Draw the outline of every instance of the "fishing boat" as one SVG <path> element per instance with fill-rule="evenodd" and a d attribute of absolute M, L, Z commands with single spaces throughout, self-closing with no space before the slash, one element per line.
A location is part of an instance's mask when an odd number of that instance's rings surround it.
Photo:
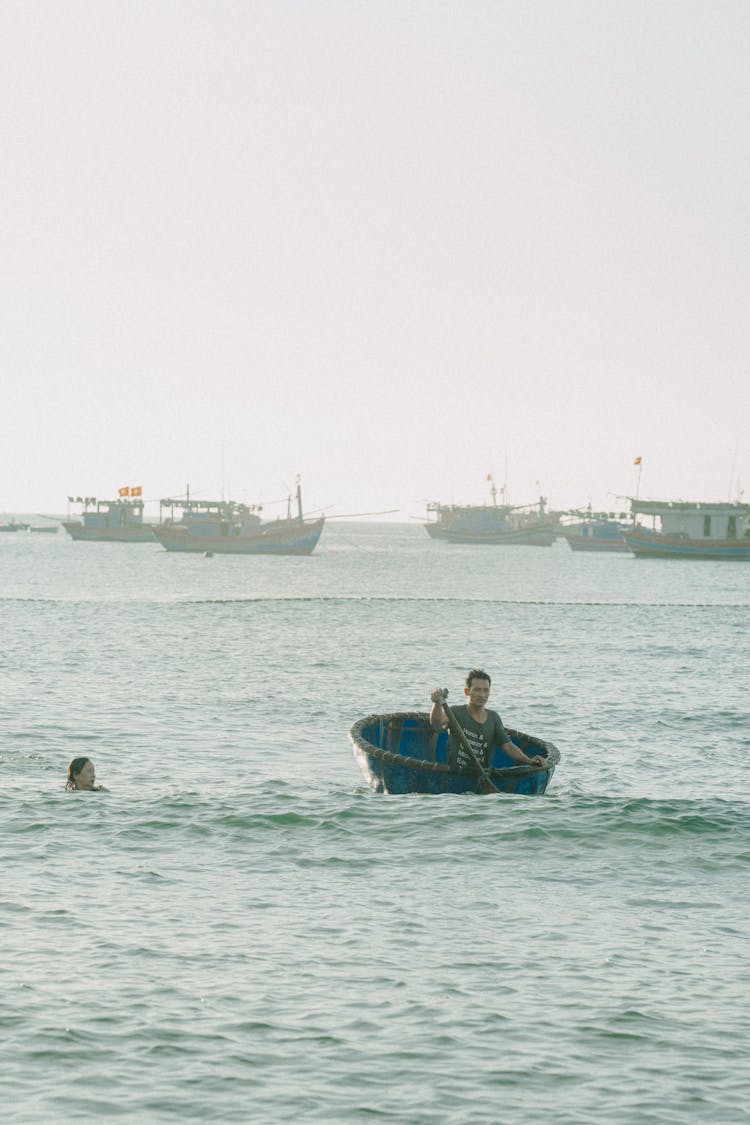
<path fill-rule="evenodd" d="M 160 502 L 161 520 L 153 529 L 156 539 L 169 551 L 211 554 L 248 554 L 309 555 L 316 548 L 326 518 L 304 519 L 302 510 L 301 489 L 298 481 L 296 491 L 297 513 L 293 516 L 289 497 L 286 518 L 263 521 L 259 513 L 263 507 L 228 501 L 210 501 L 183 499 L 165 499 Z"/>
<path fill-rule="evenodd" d="M 435 502 L 427 504 L 428 519 L 424 526 L 430 537 L 454 543 L 472 544 L 552 546 L 557 532 L 558 515 L 547 511 L 545 499 L 541 496 L 536 504 L 512 505 L 497 502 L 497 490 L 493 481 L 491 488 L 492 503 L 487 505 L 446 505 Z"/>
<path fill-rule="evenodd" d="M 11 533 L 30 530 L 30 525 L 22 522 L 18 522 L 14 519 L 8 522 L 0 522 L 0 532 L 5 533 Z"/>
<path fill-rule="evenodd" d="M 390 714 L 372 714 L 355 723 L 349 733 L 355 756 L 366 780 L 375 792 L 387 794 L 428 793 L 470 793 L 480 791 L 482 779 L 473 771 L 451 769 L 448 764 L 448 735 L 446 731 L 436 731 L 430 726 L 428 714 L 423 712 L 398 712 Z M 489 775 L 492 784 L 503 793 L 527 795 L 542 795 L 561 757 L 554 744 L 507 727 L 511 740 L 529 756 L 539 755 L 547 760 L 543 766 L 518 765 L 499 748 L 495 749 Z"/>
<path fill-rule="evenodd" d="M 119 498 L 115 500 L 98 500 L 92 497 L 68 497 L 68 518 L 61 524 L 74 540 L 106 542 L 133 543 L 154 542 L 152 525 L 144 522 L 143 517 L 144 504 L 141 498 Z M 77 504 L 81 506 L 81 512 L 78 519 L 70 519 L 70 504 Z"/>
<path fill-rule="evenodd" d="M 626 544 L 635 557 L 648 558 L 688 558 L 708 560 L 750 560 L 750 506 L 741 503 L 719 502 L 715 503 L 672 501 L 649 501 L 633 499 L 630 504 L 633 516 L 650 516 L 653 524 L 650 528 L 638 522 L 622 534 Z"/>
<path fill-rule="evenodd" d="M 623 537 L 623 532 L 633 526 L 626 513 L 602 512 L 593 512 L 590 507 L 582 511 L 570 511 L 567 515 L 579 517 L 575 523 L 561 524 L 560 533 L 573 551 L 617 553 L 629 554 L 629 548 Z"/>

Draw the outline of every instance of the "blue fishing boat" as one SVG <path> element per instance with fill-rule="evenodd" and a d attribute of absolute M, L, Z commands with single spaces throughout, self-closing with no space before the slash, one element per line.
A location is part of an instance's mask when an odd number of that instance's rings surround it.
<path fill-rule="evenodd" d="M 119 498 L 115 500 L 98 500 L 92 497 L 68 497 L 68 519 L 61 524 L 74 540 L 125 543 L 140 542 L 154 542 L 152 525 L 144 522 L 143 517 L 144 502 L 140 499 Z M 81 505 L 81 513 L 78 519 L 70 519 L 70 505 L 75 503 Z"/>
<path fill-rule="evenodd" d="M 652 528 L 636 523 L 628 531 L 622 532 L 625 543 L 637 558 L 668 558 L 712 560 L 739 560 L 750 561 L 750 506 L 740 503 L 707 503 L 647 501 L 635 499 L 630 502 L 633 515 L 644 515 L 652 517 Z"/>
<path fill-rule="evenodd" d="M 593 512 L 590 507 L 584 510 L 572 511 L 566 514 L 570 516 L 579 516 L 575 523 L 561 524 L 560 533 L 573 551 L 616 553 L 629 554 L 629 548 L 623 537 L 623 532 L 633 526 L 626 513 L 604 512 Z"/>
<path fill-rule="evenodd" d="M 476 792 L 481 790 L 482 779 L 475 771 L 451 769 L 448 764 L 448 736 L 446 731 L 436 731 L 430 726 L 427 712 L 398 712 L 390 714 L 372 714 L 356 722 L 349 733 L 355 756 L 366 780 L 375 792 L 387 794 L 423 793 L 427 794 Z M 511 740 L 530 756 L 539 755 L 547 760 L 543 766 L 518 765 L 499 748 L 495 749 L 489 775 L 492 784 L 503 793 L 527 795 L 542 795 L 561 757 L 554 744 L 507 727 Z"/>
<path fill-rule="evenodd" d="M 210 501 L 183 499 L 165 499 L 160 502 L 161 520 L 153 529 L 154 536 L 168 551 L 210 554 L 248 554 L 309 555 L 316 547 L 324 525 L 325 517 L 310 520 L 303 517 L 300 485 L 297 483 L 297 515 L 292 515 L 290 497 L 286 518 L 264 521 L 259 514 L 261 507 L 229 501 Z M 168 508 L 170 515 L 165 518 L 164 513 Z"/>

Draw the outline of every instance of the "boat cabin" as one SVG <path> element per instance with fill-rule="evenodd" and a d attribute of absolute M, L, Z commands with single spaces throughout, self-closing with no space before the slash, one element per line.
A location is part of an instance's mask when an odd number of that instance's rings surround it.
<path fill-rule="evenodd" d="M 694 540 L 703 539 L 732 540 L 750 538 L 750 506 L 741 503 L 721 502 L 694 503 L 680 501 L 666 502 L 631 499 L 631 510 L 633 515 L 651 516 L 652 520 L 651 528 L 666 535 L 677 536 Z"/>
<path fill-rule="evenodd" d="M 586 508 L 573 509 L 557 513 L 561 518 L 560 527 L 560 533 L 563 537 L 572 535 L 586 539 L 605 539 L 620 540 L 622 529 L 628 529 L 632 523 L 627 512 L 601 511 L 593 511 L 590 505 Z"/>
<path fill-rule="evenodd" d="M 87 497 L 76 501 L 82 504 L 81 520 L 84 527 L 90 530 L 107 530 L 126 527 L 133 524 L 143 524 L 143 518 L 144 502 L 139 499 L 133 500 L 127 499 L 107 500 L 103 501 Z"/>
<path fill-rule="evenodd" d="M 172 526 L 178 524 L 188 529 L 191 534 L 209 537 L 223 537 L 251 535 L 259 530 L 262 522 L 258 512 L 261 508 L 231 501 L 208 501 L 181 499 L 165 499 L 160 501 L 160 522 Z M 175 520 L 175 510 L 181 514 Z M 169 510 L 169 515 L 165 518 L 165 510 Z"/>

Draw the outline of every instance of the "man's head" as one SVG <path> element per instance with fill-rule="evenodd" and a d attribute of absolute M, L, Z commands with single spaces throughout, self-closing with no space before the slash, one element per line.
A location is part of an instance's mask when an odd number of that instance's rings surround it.
<path fill-rule="evenodd" d="M 487 672 L 481 669 L 474 668 L 469 671 L 466 677 L 465 685 L 465 689 L 471 690 L 472 682 L 477 679 L 486 680 L 491 686 L 491 677 Z"/>
<path fill-rule="evenodd" d="M 481 710 L 485 707 L 490 694 L 491 680 L 489 674 L 480 669 L 472 669 L 467 675 L 465 684 L 464 693 L 469 699 L 470 707 Z"/>

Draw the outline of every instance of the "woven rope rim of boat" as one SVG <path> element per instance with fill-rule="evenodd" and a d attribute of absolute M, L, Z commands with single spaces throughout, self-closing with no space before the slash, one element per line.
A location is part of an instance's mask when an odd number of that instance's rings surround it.
<path fill-rule="evenodd" d="M 475 770 L 456 770 L 444 763 L 432 762 L 407 756 L 377 747 L 363 737 L 362 731 L 365 727 L 378 723 L 402 722 L 406 720 L 421 720 L 429 728 L 429 717 L 427 712 L 397 712 L 389 713 L 371 714 L 357 721 L 350 730 L 349 735 L 352 742 L 360 750 L 384 762 L 398 762 L 411 769 L 449 774 L 476 775 Z M 513 728 L 506 728 L 509 735 L 523 741 L 530 747 L 537 747 L 546 751 L 547 756 L 545 764 L 541 766 L 528 766 L 521 764 L 511 767 L 499 767 L 490 769 L 488 773 L 491 778 L 511 777 L 548 771 L 560 762 L 560 753 L 556 746 L 535 736 L 528 735 Z"/>

